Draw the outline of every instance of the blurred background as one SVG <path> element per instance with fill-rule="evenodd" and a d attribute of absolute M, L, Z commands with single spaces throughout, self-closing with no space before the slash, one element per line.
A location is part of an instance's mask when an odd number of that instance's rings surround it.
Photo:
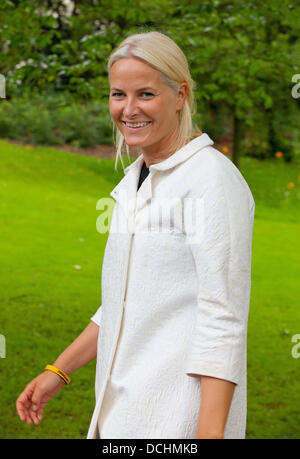
<path fill-rule="evenodd" d="M 216 148 L 231 159 L 245 177 L 255 199 L 256 209 L 253 235 L 252 284 L 248 332 L 248 411 L 247 438 L 300 438 L 300 312 L 299 308 L 300 194 L 300 10 L 298 1 L 278 0 L 261 1 L 131 0 L 26 0 L 22 1 L 2 0 L 0 6 L 0 386 L 0 438 L 85 438 L 94 406 L 94 361 L 74 373 L 71 384 L 55 396 L 46 406 L 43 420 L 38 426 L 22 424 L 15 411 L 15 401 L 21 391 L 79 335 L 101 303 L 101 267 L 107 236 L 96 231 L 97 200 L 106 197 L 123 176 L 121 164 L 115 172 L 112 124 L 108 110 L 109 89 L 106 64 L 111 51 L 127 36 L 133 33 L 157 30 L 173 38 L 186 54 L 196 86 L 195 94 L 197 105 L 194 123 L 214 140 Z M 134 160 L 124 157 L 125 165 Z"/>

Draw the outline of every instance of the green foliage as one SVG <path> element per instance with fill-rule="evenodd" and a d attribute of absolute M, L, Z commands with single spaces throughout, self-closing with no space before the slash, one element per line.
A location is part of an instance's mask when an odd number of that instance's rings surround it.
<path fill-rule="evenodd" d="M 242 125 L 242 129 L 249 137 L 254 136 L 259 140 L 254 143 L 243 143 L 242 138 L 238 145 L 240 150 L 261 158 L 272 156 L 281 148 L 289 149 L 288 155 L 291 159 L 293 151 L 292 144 L 286 145 L 285 134 L 297 130 L 300 122 L 299 107 L 299 100 L 295 100 L 291 95 L 291 81 L 293 74 L 299 73 L 300 51 L 299 41 L 300 23 L 300 12 L 295 3 L 288 0 L 266 2 L 254 1 L 250 3 L 244 1 L 230 2 L 223 0 L 215 2 L 191 0 L 180 4 L 180 14 L 176 19 L 173 37 L 182 47 L 188 57 L 194 78 L 198 84 L 197 100 L 199 109 L 205 111 L 209 101 L 209 109 L 216 114 L 225 107 L 230 118 L 235 117 Z M 262 118 L 265 131 L 260 130 Z M 184 23 L 186 27 L 180 27 L 180 23 Z M 274 140 L 273 131 L 277 132 Z"/>
<path fill-rule="evenodd" d="M 145 1 L 121 0 L 113 3 L 109 0 L 93 1 L 87 0 L 77 3 L 72 15 L 66 15 L 66 11 L 62 1 L 50 1 L 26 0 L 22 2 L 8 2 L 0 7 L 0 27 L 3 34 L 2 58 L 0 66 L 0 72 L 8 75 L 7 87 L 9 95 L 20 94 L 24 87 L 37 87 L 42 91 L 66 91 L 76 94 L 78 98 L 100 99 L 104 97 L 108 89 L 106 63 L 109 55 L 118 42 L 127 35 L 142 30 L 146 30 L 156 22 L 156 26 L 163 25 L 165 21 L 161 15 L 161 9 L 171 9 L 171 0 L 156 0 L 151 3 L 151 8 Z M 49 15 L 50 7 L 55 16 Z"/>
<path fill-rule="evenodd" d="M 14 98 L 12 103 L 4 100 L 0 106 L 0 136 L 13 139 L 21 139 L 27 143 L 45 145 L 56 145 L 69 143 L 76 147 L 89 147 L 96 144 L 111 144 L 113 140 L 112 133 L 112 124 L 107 105 L 100 101 L 95 100 L 84 102 L 71 97 L 68 93 L 50 93 L 42 95 L 35 93 L 26 93 L 21 96 Z"/>
<path fill-rule="evenodd" d="M 7 99 L 11 100 L 27 91 L 37 90 L 41 94 L 52 92 L 70 93 L 79 101 L 102 101 L 106 103 L 108 93 L 107 60 L 112 50 L 128 35 L 138 32 L 157 30 L 167 34 L 179 44 L 187 56 L 193 77 L 197 85 L 195 92 L 199 116 L 203 123 L 200 128 L 209 132 L 227 133 L 229 120 L 235 139 L 235 155 L 245 153 L 261 158 L 271 158 L 278 151 L 285 150 L 287 159 L 291 160 L 294 153 L 294 143 L 289 141 L 300 125 L 299 99 L 294 99 L 291 94 L 293 75 L 300 74 L 300 9 L 295 1 L 287 0 L 255 1 L 249 2 L 241 0 L 235 2 L 203 0 L 154 0 L 150 3 L 143 0 L 84 0 L 76 3 L 73 10 L 68 11 L 61 0 L 28 0 L 18 1 L 6 0 L 0 3 L 0 50 L 1 54 L 0 71 L 7 79 Z M 221 125 L 216 127 L 210 113 L 214 113 Z"/>

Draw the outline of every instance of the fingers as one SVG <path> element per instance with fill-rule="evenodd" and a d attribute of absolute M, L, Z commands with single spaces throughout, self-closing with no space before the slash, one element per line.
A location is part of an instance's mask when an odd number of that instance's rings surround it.
<path fill-rule="evenodd" d="M 42 419 L 42 413 L 45 403 L 41 403 L 41 399 L 42 395 L 40 390 L 36 386 L 29 384 L 22 393 L 21 393 L 16 402 L 16 409 L 21 421 L 31 424 L 33 422 L 36 426 Z"/>
<path fill-rule="evenodd" d="M 19 416 L 22 421 L 24 421 L 28 422 L 28 410 L 31 404 L 30 400 L 32 395 L 33 389 L 28 385 L 22 393 L 21 393 L 16 402 L 16 409 Z"/>
<path fill-rule="evenodd" d="M 39 417 L 36 412 L 31 409 L 29 412 L 30 418 L 36 426 L 40 421 Z"/>
<path fill-rule="evenodd" d="M 21 420 L 21 421 L 25 421 L 25 406 L 24 408 L 23 403 L 21 399 L 23 392 L 19 397 L 16 402 L 16 409 L 19 416 Z"/>
<path fill-rule="evenodd" d="M 64 386 L 64 384 L 59 376 L 48 371 L 45 371 L 28 384 L 22 393 L 21 393 L 16 402 L 16 409 L 21 421 L 27 422 L 29 424 L 33 423 L 37 425 L 42 419 L 42 415 L 45 404 Z"/>
<path fill-rule="evenodd" d="M 31 406 L 29 411 L 30 415 L 31 418 L 36 425 L 39 423 L 42 417 L 42 413 L 45 402 L 43 405 L 42 400 L 43 394 L 39 387 L 36 387 L 35 390 L 32 395 L 31 400 Z"/>

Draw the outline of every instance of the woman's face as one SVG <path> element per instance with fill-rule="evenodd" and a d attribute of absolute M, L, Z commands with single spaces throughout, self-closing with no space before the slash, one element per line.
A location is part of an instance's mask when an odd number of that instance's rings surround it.
<path fill-rule="evenodd" d="M 176 94 L 164 81 L 159 72 L 141 60 L 131 57 L 120 59 L 113 64 L 110 71 L 110 93 L 109 104 L 111 116 L 124 137 L 127 145 L 141 147 L 145 152 L 158 154 L 166 149 L 171 140 L 176 134 L 178 127 L 178 111 L 182 108 L 186 93 L 186 83 L 182 83 Z"/>

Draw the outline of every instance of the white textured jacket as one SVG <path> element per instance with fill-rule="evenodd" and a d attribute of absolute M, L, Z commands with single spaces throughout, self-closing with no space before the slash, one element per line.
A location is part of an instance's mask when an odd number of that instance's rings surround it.
<path fill-rule="evenodd" d="M 225 430 L 225 438 L 244 438 L 246 423 L 246 360 L 247 326 L 250 294 L 252 238 L 255 202 L 246 181 L 230 159 L 211 146 L 214 142 L 204 133 L 164 160 L 150 166 L 148 175 L 137 192 L 137 187 L 143 160 L 142 154 L 125 170 L 125 175 L 110 195 L 116 200 L 102 266 L 102 305 L 91 319 L 99 325 L 98 352 L 96 374 L 96 403 L 87 438 L 156 439 L 195 439 L 201 399 L 201 374 L 232 381 L 236 386 Z"/>

